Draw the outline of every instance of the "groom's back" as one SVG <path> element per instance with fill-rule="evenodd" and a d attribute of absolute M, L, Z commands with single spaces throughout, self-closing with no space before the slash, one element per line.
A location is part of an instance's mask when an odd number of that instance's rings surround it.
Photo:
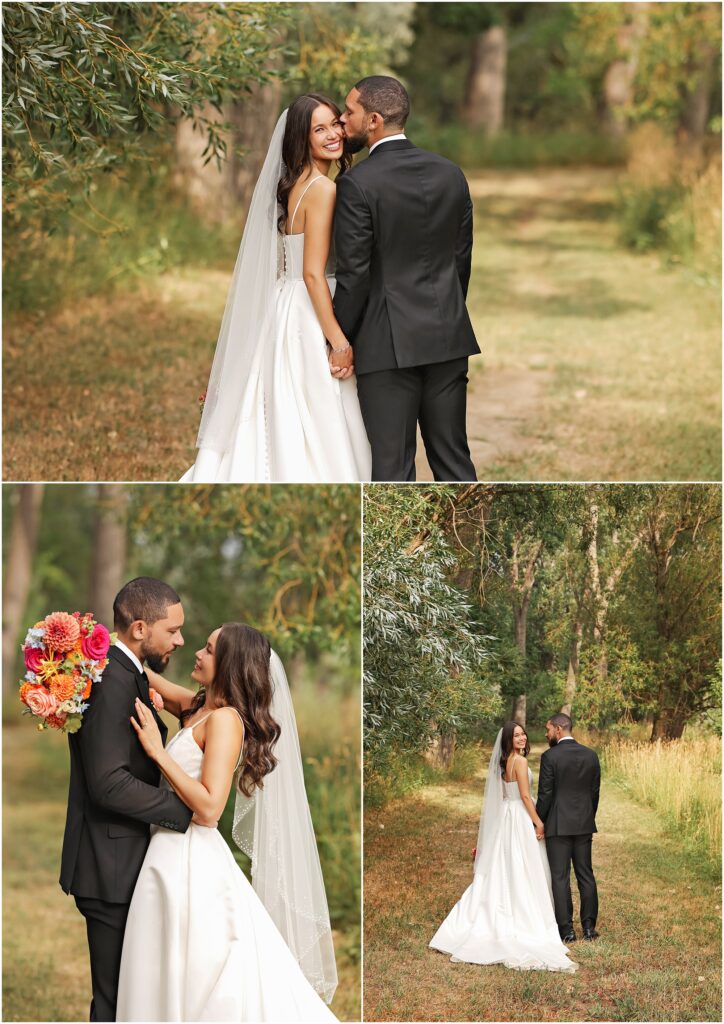
<path fill-rule="evenodd" d="M 548 763 L 553 775 L 553 797 L 551 807 L 545 821 L 546 835 L 572 835 L 592 833 L 596 831 L 595 816 L 598 804 L 600 781 L 600 765 L 596 752 L 572 739 L 564 739 L 544 753 L 543 757 Z"/>
<path fill-rule="evenodd" d="M 465 305 L 472 251 L 472 209 L 467 182 L 461 170 L 449 160 L 415 147 L 407 139 L 380 143 L 371 155 L 337 181 L 337 216 L 335 232 L 337 255 L 337 289 L 334 309 L 343 328 L 355 345 L 355 362 L 358 373 L 429 364 L 467 356 L 479 351 Z M 369 251 L 369 275 L 364 304 L 357 302 L 354 292 L 359 277 L 355 263 L 361 251 Z"/>

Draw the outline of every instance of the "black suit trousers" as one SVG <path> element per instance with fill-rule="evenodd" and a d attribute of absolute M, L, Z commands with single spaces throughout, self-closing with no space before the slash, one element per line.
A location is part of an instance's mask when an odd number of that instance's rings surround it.
<path fill-rule="evenodd" d="M 125 928 L 130 905 L 125 903 L 112 903 L 94 898 L 75 896 L 75 903 L 86 921 L 87 935 L 89 948 L 92 984 L 92 998 L 89 1021 L 115 1021 L 119 975 Z"/>
<path fill-rule="evenodd" d="M 462 358 L 418 367 L 389 369 L 361 375 L 356 380 L 363 419 L 372 451 L 372 481 L 414 481 L 418 420 L 430 468 L 436 481 L 468 482 L 476 480 L 475 469 L 470 457 L 466 432 L 466 403 L 468 358 Z"/>
<path fill-rule="evenodd" d="M 597 888 L 592 866 L 592 834 L 546 837 L 545 842 L 551 874 L 555 915 L 561 937 L 572 931 L 573 908 L 570 881 L 570 871 L 572 862 L 578 886 L 580 898 L 580 915 L 582 925 L 589 924 L 595 928 L 598 912 L 598 899 Z"/>

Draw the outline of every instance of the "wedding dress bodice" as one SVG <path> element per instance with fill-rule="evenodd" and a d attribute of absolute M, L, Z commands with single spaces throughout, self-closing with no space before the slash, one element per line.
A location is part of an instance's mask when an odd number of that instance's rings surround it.
<path fill-rule="evenodd" d="M 510 783 L 503 780 L 503 799 L 511 801 L 515 800 L 522 801 L 520 790 L 517 780 L 513 779 Z M 528 775 L 529 783 L 532 792 L 533 775 L 531 769 L 528 767 Z"/>
<path fill-rule="evenodd" d="M 304 236 L 304 232 L 287 235 L 283 235 L 284 261 L 284 280 L 289 281 L 303 280 Z M 326 277 L 333 277 L 335 270 L 335 260 L 333 247 L 331 247 L 325 270 Z"/>
<path fill-rule="evenodd" d="M 193 727 L 180 728 L 166 746 L 166 751 L 173 759 L 189 776 L 198 781 L 201 777 L 203 758 L 203 752 L 193 737 Z M 172 788 L 166 778 L 162 776 L 160 786 L 167 788 Z"/>

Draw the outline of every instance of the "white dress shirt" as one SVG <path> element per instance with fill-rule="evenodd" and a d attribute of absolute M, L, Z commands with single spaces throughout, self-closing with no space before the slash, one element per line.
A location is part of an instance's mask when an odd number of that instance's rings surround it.
<path fill-rule="evenodd" d="M 144 670 L 142 665 L 135 653 L 128 648 L 121 640 L 116 640 L 115 646 L 123 652 L 132 662 L 140 674 L 143 674 Z"/>
<path fill-rule="evenodd" d="M 570 735 L 569 735 L 561 737 L 558 741 L 559 743 L 564 741 L 567 740 L 571 740 L 575 739 Z"/>
<path fill-rule="evenodd" d="M 369 151 L 369 155 L 371 155 L 375 148 L 380 145 L 384 143 L 392 141 L 405 140 L 407 136 L 403 133 L 400 133 L 388 136 L 387 136 L 377 141 L 370 147 Z"/>

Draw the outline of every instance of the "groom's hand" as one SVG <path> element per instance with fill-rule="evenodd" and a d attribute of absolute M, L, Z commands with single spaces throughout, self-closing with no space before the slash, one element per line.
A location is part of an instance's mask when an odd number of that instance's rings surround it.
<path fill-rule="evenodd" d="M 541 824 L 535 827 L 535 833 L 538 840 L 542 840 L 545 838 L 544 825 L 542 822 Z"/>

